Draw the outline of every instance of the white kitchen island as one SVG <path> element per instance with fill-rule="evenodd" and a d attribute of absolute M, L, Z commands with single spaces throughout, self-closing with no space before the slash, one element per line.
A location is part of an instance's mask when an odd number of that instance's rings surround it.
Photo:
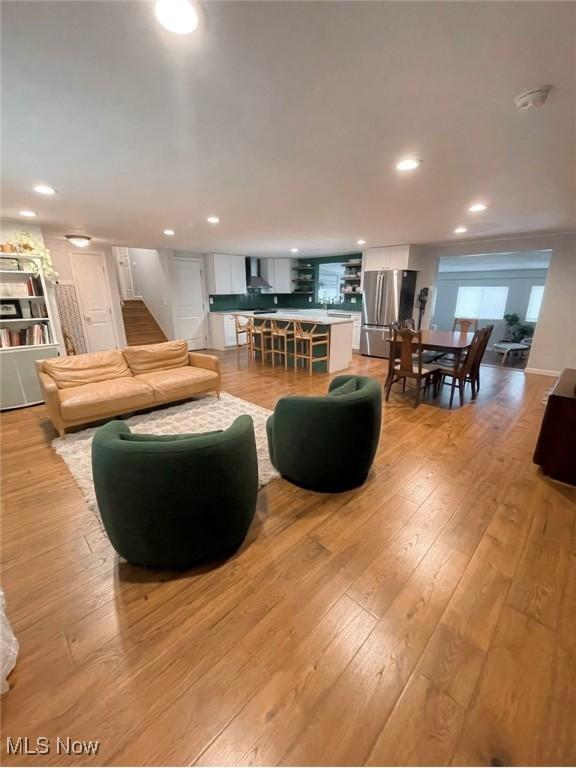
<path fill-rule="evenodd" d="M 347 369 L 351 363 L 352 355 L 353 329 L 353 318 L 348 315 L 333 313 L 322 310 L 280 310 L 268 313 L 248 311 L 210 312 L 211 344 L 215 349 L 223 349 L 230 345 L 227 341 L 227 324 L 233 330 L 233 318 L 235 314 L 244 317 L 253 317 L 256 322 L 273 319 L 279 322 L 288 322 L 299 321 L 304 327 L 318 324 L 318 331 L 326 329 L 329 333 L 330 343 L 328 366 L 328 372 L 333 373 Z M 323 368 L 325 372 L 325 364 L 320 362 L 313 367 L 319 372 Z"/>

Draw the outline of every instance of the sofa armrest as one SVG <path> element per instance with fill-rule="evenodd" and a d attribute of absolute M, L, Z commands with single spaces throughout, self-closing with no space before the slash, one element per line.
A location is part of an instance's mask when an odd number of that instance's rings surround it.
<path fill-rule="evenodd" d="M 44 371 L 38 370 L 37 373 L 42 393 L 50 418 L 56 427 L 60 427 L 62 423 L 60 411 L 60 404 L 59 391 L 55 381 Z"/>
<path fill-rule="evenodd" d="M 220 375 L 220 361 L 218 357 L 211 355 L 201 353 L 189 352 L 189 366 L 207 369 L 213 371 L 219 375 Z"/>

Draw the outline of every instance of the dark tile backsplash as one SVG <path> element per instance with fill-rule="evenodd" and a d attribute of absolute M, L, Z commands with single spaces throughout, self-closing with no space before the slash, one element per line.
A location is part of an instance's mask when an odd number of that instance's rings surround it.
<path fill-rule="evenodd" d="M 308 302 L 308 294 L 301 294 L 294 293 L 282 294 L 248 294 L 210 295 L 210 311 L 217 311 L 250 310 L 260 308 L 313 309 L 323 308 L 323 304 L 314 301 Z M 348 296 L 343 303 L 329 305 L 332 309 L 353 310 L 361 310 L 363 297 L 359 294 L 354 296 L 356 302 L 352 303 Z M 276 305 L 274 302 L 274 295 L 279 299 Z"/>

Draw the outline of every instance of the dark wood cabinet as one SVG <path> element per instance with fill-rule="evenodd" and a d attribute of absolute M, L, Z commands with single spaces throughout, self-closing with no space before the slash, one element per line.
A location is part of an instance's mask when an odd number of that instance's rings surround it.
<path fill-rule="evenodd" d="M 543 473 L 554 479 L 576 486 L 576 369 L 565 369 L 561 375 L 548 400 L 533 460 L 537 464 L 541 466 Z"/>

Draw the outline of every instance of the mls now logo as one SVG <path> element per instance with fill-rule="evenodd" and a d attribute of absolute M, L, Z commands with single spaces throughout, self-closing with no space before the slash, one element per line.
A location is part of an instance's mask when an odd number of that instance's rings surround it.
<path fill-rule="evenodd" d="M 33 739 L 21 736 L 16 738 L 6 737 L 6 750 L 8 755 L 47 755 L 53 752 L 57 754 L 72 755 L 93 755 L 97 754 L 100 746 L 100 742 L 96 740 L 79 740 L 68 737 L 56 737 L 54 744 L 48 737 L 40 737 Z"/>

